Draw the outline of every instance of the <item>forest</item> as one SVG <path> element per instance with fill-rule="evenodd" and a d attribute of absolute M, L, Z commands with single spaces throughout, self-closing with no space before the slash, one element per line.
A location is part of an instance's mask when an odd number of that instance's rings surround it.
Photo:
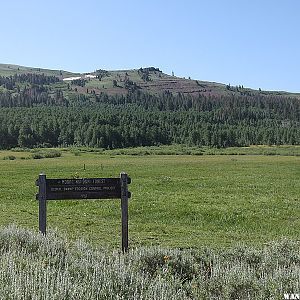
<path fill-rule="evenodd" d="M 243 146 L 263 144 L 269 145 L 300 144 L 300 100 L 292 97 L 270 94 L 240 94 L 209 96 L 200 95 L 194 96 L 166 91 L 158 95 L 149 94 L 135 89 L 124 95 L 108 95 L 104 93 L 81 93 L 73 90 L 68 86 L 60 84 L 61 80 L 57 77 L 38 74 L 23 74 L 6 77 L 0 76 L 0 149 L 7 149 L 17 147 L 38 147 L 79 146 L 97 147 L 109 149 L 140 146 L 178 144 L 218 147 Z"/>

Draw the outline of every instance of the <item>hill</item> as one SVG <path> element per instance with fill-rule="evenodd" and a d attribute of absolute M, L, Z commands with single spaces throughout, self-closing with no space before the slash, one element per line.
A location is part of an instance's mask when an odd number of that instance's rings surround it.
<path fill-rule="evenodd" d="M 0 64 L 0 76 L 11 76 L 17 74 L 19 74 L 17 75 L 30 73 L 39 74 L 44 74 L 48 76 L 57 76 L 62 78 L 65 77 L 73 76 L 77 76 L 80 74 L 78 73 L 74 73 L 66 71 L 60 70 L 53 70 L 40 68 L 28 67 L 18 65 L 6 64 Z"/>
<path fill-rule="evenodd" d="M 169 92 L 175 95 L 179 93 L 196 96 L 201 95 L 206 96 L 251 95 L 249 96 L 264 95 L 271 95 L 297 97 L 300 99 L 300 93 L 290 93 L 283 91 L 266 91 L 247 88 L 242 85 L 236 86 L 232 86 L 220 83 L 197 80 L 177 77 L 163 73 L 159 68 L 150 67 L 130 70 L 121 70 L 109 71 L 100 69 L 87 73 L 74 73 L 68 71 L 26 67 L 22 66 L 6 64 L 0 64 L 0 76 L 11 76 L 15 74 L 43 74 L 49 76 L 57 76 L 62 84 L 58 87 L 67 91 L 70 85 L 72 90 L 85 95 L 87 92 L 96 94 L 105 93 L 109 95 L 125 95 L 135 90 L 139 90 L 143 92 L 154 94 L 160 94 L 164 92 Z"/>
<path fill-rule="evenodd" d="M 9 65 L 0 65 L 0 148 L 25 147 L 52 147 L 73 145 L 103 148 L 118 148 L 144 146 L 178 144 L 187 144 L 193 146 L 233 147 L 266 144 L 271 145 L 300 144 L 300 95 L 283 92 L 272 92 L 251 90 L 242 86 L 234 87 L 227 85 L 181 78 L 165 74 L 157 68 L 152 67 L 135 70 L 115 71 L 97 70 L 90 73 L 81 74 L 58 70 L 49 70 Z"/>

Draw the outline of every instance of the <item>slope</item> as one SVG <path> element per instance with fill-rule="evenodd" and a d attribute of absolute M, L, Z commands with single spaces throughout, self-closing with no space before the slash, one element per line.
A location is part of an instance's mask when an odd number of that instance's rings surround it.
<path fill-rule="evenodd" d="M 57 76 L 61 82 L 58 88 L 65 90 L 72 91 L 81 94 L 86 94 L 91 93 L 96 94 L 105 93 L 109 95 L 124 95 L 137 90 L 153 94 L 160 94 L 166 92 L 172 93 L 174 95 L 179 93 L 187 95 L 199 96 L 197 95 L 210 96 L 247 95 L 251 96 L 264 95 L 270 95 L 294 97 L 300 98 L 300 93 L 290 93 L 282 91 L 266 91 L 247 88 L 242 85 L 236 86 L 232 86 L 221 83 L 196 80 L 189 78 L 183 78 L 163 73 L 159 68 L 151 67 L 128 70 L 119 70 L 109 71 L 100 69 L 87 73 L 77 73 L 61 70 L 55 70 L 27 67 L 17 65 L 5 64 L 0 64 L 0 76 L 11 76 L 15 74 L 26 74 L 30 73 L 39 74 L 43 74 L 49 76 Z M 78 80 L 71 80 L 76 77 Z"/>

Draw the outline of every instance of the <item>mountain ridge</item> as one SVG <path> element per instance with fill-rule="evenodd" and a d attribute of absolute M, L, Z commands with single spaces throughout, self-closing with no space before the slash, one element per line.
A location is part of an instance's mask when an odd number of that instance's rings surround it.
<path fill-rule="evenodd" d="M 168 92 L 175 95 L 181 93 L 187 95 L 197 96 L 201 95 L 206 96 L 215 96 L 244 95 L 255 96 L 259 94 L 266 95 L 271 95 L 293 97 L 300 98 L 300 93 L 294 93 L 286 91 L 273 91 L 257 90 L 245 87 L 243 85 L 233 86 L 229 84 L 199 80 L 171 75 L 162 72 L 159 68 L 149 67 L 137 69 L 119 70 L 104 70 L 100 69 L 85 73 L 73 72 L 62 70 L 53 70 L 49 69 L 8 64 L 0 64 L 0 76 L 8 77 L 17 74 L 25 74 L 29 73 L 38 74 L 43 74 L 49 76 L 54 76 L 58 77 L 61 84 L 60 89 L 64 89 L 82 94 L 94 93 L 95 94 L 105 93 L 109 95 L 124 95 L 137 90 L 152 94 L 158 94 Z"/>

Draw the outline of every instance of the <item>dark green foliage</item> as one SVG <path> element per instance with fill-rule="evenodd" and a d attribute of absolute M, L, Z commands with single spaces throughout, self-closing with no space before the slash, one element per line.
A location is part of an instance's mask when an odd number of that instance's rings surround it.
<path fill-rule="evenodd" d="M 40 159 L 44 158 L 42 154 L 38 153 L 34 153 L 33 155 L 32 153 L 32 158 L 35 159 Z"/>
<path fill-rule="evenodd" d="M 128 79 L 124 82 L 129 94 L 110 96 L 104 93 L 76 94 L 71 93 L 66 96 L 60 88 L 52 89 L 48 84 L 57 82 L 57 77 L 31 74 L 6 77 L 1 77 L 0 84 L 6 89 L 0 90 L 0 148 L 5 149 L 13 147 L 29 147 L 44 146 L 51 147 L 72 145 L 104 148 L 109 149 L 128 147 L 176 144 L 184 144 L 194 146 L 210 146 L 218 148 L 241 146 L 246 146 L 254 144 L 278 145 L 287 144 L 300 144 L 300 103 L 299 99 L 273 95 L 266 95 L 258 94 L 250 96 L 245 94 L 225 96 L 201 96 L 194 97 L 182 94 L 174 95 L 169 92 L 165 92 L 158 96 L 142 93 L 137 85 Z M 150 70 L 144 69 L 139 69 L 140 75 L 147 74 Z M 242 87 L 237 88 L 242 91 Z"/>
<path fill-rule="evenodd" d="M 100 81 L 103 79 L 101 78 L 107 77 L 109 76 L 109 72 L 105 70 L 99 69 L 94 72 L 96 72 L 96 76 L 99 80 Z"/>
<path fill-rule="evenodd" d="M 26 74 L 16 75 L 8 77 L 4 77 L 0 76 L 0 86 L 6 89 L 3 91 L 0 90 L 0 107 L 30 107 L 43 104 L 44 105 L 67 105 L 68 101 L 64 97 L 63 92 L 59 89 L 52 91 L 50 85 L 58 82 L 60 78 L 53 76 L 47 76 L 43 74 L 37 74 L 30 73 Z"/>
<path fill-rule="evenodd" d="M 2 159 L 7 160 L 14 160 L 17 158 L 15 156 L 11 155 L 7 156 L 6 156 Z"/>
<path fill-rule="evenodd" d="M 79 86 L 84 87 L 86 83 L 86 80 L 84 79 L 74 79 L 76 80 L 72 80 L 71 83 L 72 85 L 76 85 Z"/>
<path fill-rule="evenodd" d="M 56 150 L 37 150 L 32 154 L 32 158 L 34 159 L 51 158 L 61 157 L 61 152 Z"/>
<path fill-rule="evenodd" d="M 0 86 L 2 86 L 9 90 L 10 90 L 14 89 L 17 85 L 19 83 L 28 83 L 38 85 L 47 85 L 58 82 L 59 78 L 55 76 L 47 76 L 43 74 L 28 73 L 26 74 L 16 74 L 12 76 L 6 77 L 0 76 Z"/>
<path fill-rule="evenodd" d="M 145 82 L 151 81 L 150 76 L 150 71 L 159 71 L 159 69 L 157 70 L 154 68 L 140 68 L 138 71 L 139 75 L 140 75 L 142 80 Z"/>
<path fill-rule="evenodd" d="M 136 83 L 128 79 L 126 79 L 124 85 L 127 90 L 131 93 L 135 92 L 136 91 L 140 88 Z"/>

